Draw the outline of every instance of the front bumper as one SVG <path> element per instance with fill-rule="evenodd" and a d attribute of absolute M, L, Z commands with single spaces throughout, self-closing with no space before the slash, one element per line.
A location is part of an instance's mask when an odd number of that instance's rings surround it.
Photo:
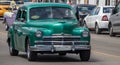
<path fill-rule="evenodd" d="M 68 41 L 60 42 L 62 41 L 52 41 L 50 45 L 46 44 L 45 46 L 44 44 L 40 45 L 30 46 L 30 50 L 33 51 L 38 51 L 43 52 L 41 51 L 45 52 L 43 51 L 54 52 L 65 51 L 69 51 L 74 52 L 82 50 L 90 50 L 91 48 L 91 46 L 89 45 L 83 45 L 89 43 L 88 41 L 78 41 L 74 42 Z M 40 42 L 37 41 L 37 43 L 50 43 L 48 42 L 42 42 L 38 41 Z M 56 43 L 57 43 L 57 44 L 56 45 Z"/>

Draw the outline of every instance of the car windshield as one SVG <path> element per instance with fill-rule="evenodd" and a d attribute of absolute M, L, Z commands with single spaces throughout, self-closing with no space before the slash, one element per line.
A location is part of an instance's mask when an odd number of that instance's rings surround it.
<path fill-rule="evenodd" d="M 10 2 L 0 2 L 0 5 L 10 5 Z"/>
<path fill-rule="evenodd" d="M 51 18 L 56 19 L 75 19 L 75 17 L 71 9 L 66 8 L 62 7 L 38 7 L 30 9 L 30 19 L 33 20 L 47 19 L 53 19 Z"/>
<path fill-rule="evenodd" d="M 111 12 L 114 7 L 103 7 L 103 13 L 111 13 Z"/>
<path fill-rule="evenodd" d="M 80 5 L 79 7 L 78 5 L 78 11 L 84 13 L 90 13 L 90 11 L 91 11 L 97 6 L 84 6 Z"/>

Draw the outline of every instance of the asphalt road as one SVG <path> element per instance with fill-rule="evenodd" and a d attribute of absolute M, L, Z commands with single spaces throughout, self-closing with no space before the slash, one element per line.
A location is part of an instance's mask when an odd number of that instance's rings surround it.
<path fill-rule="evenodd" d="M 5 27 L 1 22 L 0 20 L 0 65 L 120 65 L 120 36 L 114 37 L 109 37 L 108 33 L 104 33 L 99 35 L 97 35 L 92 32 L 91 35 L 91 39 L 92 37 L 91 41 L 92 49 L 91 57 L 90 61 L 86 62 L 84 62 L 80 61 L 79 56 L 80 55 L 72 54 L 67 54 L 67 56 L 62 56 L 64 57 L 56 55 L 49 54 L 51 55 L 39 55 L 37 61 L 31 62 L 28 61 L 26 57 L 25 53 L 20 52 L 19 56 L 11 56 L 9 55 L 8 46 L 6 42 L 7 35 L 7 31 L 6 33 L 4 26 Z"/>

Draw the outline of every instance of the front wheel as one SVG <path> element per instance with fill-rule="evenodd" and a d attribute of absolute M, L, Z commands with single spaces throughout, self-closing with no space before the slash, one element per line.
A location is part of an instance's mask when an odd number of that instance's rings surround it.
<path fill-rule="evenodd" d="M 30 46 L 29 43 L 30 45 L 30 40 L 27 40 L 27 57 L 28 61 L 35 61 L 36 59 L 37 53 L 30 50 Z"/>
<path fill-rule="evenodd" d="M 8 41 L 9 45 L 9 52 L 11 56 L 17 56 L 19 52 L 19 51 L 15 49 L 12 47 L 12 43 L 11 38 L 9 42 Z"/>
<path fill-rule="evenodd" d="M 79 53 L 81 61 L 88 61 L 90 58 L 90 52 L 91 54 L 90 50 L 84 50 Z"/>

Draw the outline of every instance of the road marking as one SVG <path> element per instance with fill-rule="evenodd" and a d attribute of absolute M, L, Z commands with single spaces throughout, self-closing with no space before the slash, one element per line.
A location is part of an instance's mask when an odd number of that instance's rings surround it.
<path fill-rule="evenodd" d="M 95 53 L 107 56 L 115 58 L 120 58 L 120 56 L 109 54 L 101 52 L 96 51 L 92 51 Z"/>

